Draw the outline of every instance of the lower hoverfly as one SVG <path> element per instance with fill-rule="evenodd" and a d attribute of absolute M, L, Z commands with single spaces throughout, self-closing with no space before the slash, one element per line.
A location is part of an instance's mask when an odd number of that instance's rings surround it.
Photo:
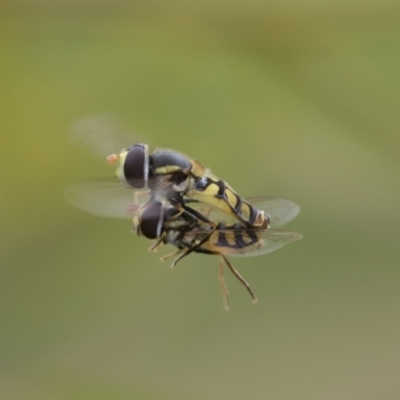
<path fill-rule="evenodd" d="M 119 181 L 128 188 L 137 190 L 138 195 L 147 190 L 153 200 L 160 197 L 173 204 L 179 203 L 186 211 L 191 211 L 187 200 L 200 201 L 220 209 L 227 214 L 231 215 L 236 221 L 255 228 L 267 228 L 269 223 L 268 217 L 265 213 L 244 199 L 226 182 L 216 177 L 200 163 L 174 150 L 166 150 L 158 149 L 149 153 L 149 145 L 137 143 L 114 154 L 108 155 L 107 160 L 109 164 L 118 163 L 116 174 Z M 121 149 L 121 143 L 128 143 L 127 135 L 122 135 L 123 128 L 118 128 L 118 123 L 112 122 L 105 116 L 86 117 L 76 122 L 71 129 L 74 141 L 104 154 L 104 147 Z"/>
<path fill-rule="evenodd" d="M 238 223 L 233 216 L 223 213 L 219 208 L 200 202 L 191 202 L 191 212 L 178 205 L 172 206 L 160 200 L 153 200 L 145 202 L 143 206 L 138 206 L 133 203 L 131 192 L 120 187 L 116 190 L 115 185 L 102 182 L 94 182 L 73 186 L 67 190 L 67 196 L 73 204 L 86 211 L 100 216 L 124 218 L 134 213 L 133 223 L 134 231 L 138 234 L 157 241 L 148 249 L 153 252 L 165 243 L 176 247 L 177 251 L 161 258 L 162 261 L 172 256 L 177 256 L 171 266 L 175 266 L 181 259 L 192 253 L 218 255 L 220 259 L 219 280 L 224 297 L 225 308 L 228 308 L 227 301 L 228 292 L 225 284 L 223 272 L 225 264 L 234 275 L 247 289 L 254 301 L 257 301 L 249 285 L 233 266 L 227 256 L 253 256 L 262 255 L 278 249 L 286 244 L 301 239 L 302 235 L 295 232 L 274 229 L 292 220 L 299 213 L 299 207 L 289 200 L 270 197 L 251 198 L 246 201 L 266 213 L 270 222 L 270 228 L 252 228 L 242 223 Z M 216 222 L 210 224 L 210 220 Z"/>
<path fill-rule="evenodd" d="M 173 253 L 161 257 L 161 261 L 174 256 L 178 256 L 173 262 L 171 267 L 175 266 L 180 260 L 193 252 L 197 253 L 220 256 L 219 269 L 219 281 L 223 295 L 225 309 L 229 309 L 228 302 L 228 291 L 224 278 L 224 264 L 228 267 L 232 273 L 246 288 L 255 303 L 257 300 L 250 286 L 247 282 L 234 267 L 226 256 L 253 256 L 262 255 L 278 249 L 288 243 L 301 239 L 302 235 L 296 232 L 272 229 L 256 228 L 251 228 L 241 223 L 227 224 L 221 221 L 215 226 L 210 224 L 203 216 L 216 210 L 200 203 L 199 215 L 195 215 L 183 209 L 181 212 L 172 206 L 164 206 L 162 202 L 156 201 L 148 204 L 134 219 L 134 225 L 136 232 L 149 238 L 158 240 L 149 250 L 154 251 L 164 244 L 169 244 L 179 249 Z M 272 221 L 279 225 L 283 218 L 287 219 L 289 214 L 293 214 L 297 206 L 288 200 L 272 198 L 254 198 L 253 201 L 272 212 Z"/>

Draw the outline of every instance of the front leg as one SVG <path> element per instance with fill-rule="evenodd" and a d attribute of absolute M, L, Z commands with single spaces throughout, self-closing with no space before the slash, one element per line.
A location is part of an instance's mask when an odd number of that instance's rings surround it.
<path fill-rule="evenodd" d="M 164 239 L 165 233 L 163 233 L 161 237 L 156 241 L 155 241 L 153 245 L 149 247 L 148 251 L 151 252 L 156 252 L 163 244 L 164 246 Z"/>
<path fill-rule="evenodd" d="M 163 262 L 167 259 L 171 257 L 179 254 L 183 252 L 184 250 L 185 252 L 185 248 L 181 249 L 180 249 L 175 252 L 168 254 L 160 258 L 160 261 Z M 169 267 L 173 268 L 175 266 L 176 262 L 174 260 L 174 263 Z"/>

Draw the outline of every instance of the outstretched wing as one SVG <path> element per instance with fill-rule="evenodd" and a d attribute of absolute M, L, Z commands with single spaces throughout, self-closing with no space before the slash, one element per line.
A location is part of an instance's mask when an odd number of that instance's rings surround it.
<path fill-rule="evenodd" d="M 98 216 L 114 218 L 132 218 L 135 212 L 138 207 L 134 205 L 134 190 L 123 187 L 119 182 L 113 181 L 89 181 L 73 185 L 65 189 L 64 193 L 67 200 L 73 205 L 84 211 Z"/>
<path fill-rule="evenodd" d="M 234 229 L 218 230 L 211 235 L 208 245 L 222 254 L 238 257 L 243 257 L 258 256 L 269 253 L 278 249 L 289 243 L 299 240 L 303 237 L 300 233 L 273 229 L 267 229 L 263 230 L 257 229 L 242 229 Z"/>
<path fill-rule="evenodd" d="M 267 229 L 249 229 L 245 227 L 241 228 L 236 227 L 231 229 L 218 229 L 210 235 L 210 229 L 195 229 L 188 231 L 182 241 L 186 247 L 192 247 L 188 244 L 194 244 L 200 241 L 205 240 L 203 244 L 195 251 L 213 254 L 219 254 L 242 257 L 247 256 L 257 256 L 266 254 L 276 250 L 287 244 L 302 239 L 302 234 L 291 231 Z M 178 244 L 171 242 L 172 246 Z"/>
<path fill-rule="evenodd" d="M 246 245 L 246 244 L 235 252 L 229 255 L 236 256 L 257 256 L 266 254 L 271 252 L 277 250 L 285 245 L 298 240 L 302 239 L 302 234 L 293 231 L 277 230 L 268 229 L 264 231 L 260 238 L 258 243 Z"/>
<path fill-rule="evenodd" d="M 90 115 L 77 120 L 70 125 L 69 130 L 69 136 L 71 141 L 78 146 L 97 156 L 101 157 L 105 160 L 107 156 L 113 153 L 119 154 L 123 148 L 126 148 L 136 142 L 142 142 L 137 134 L 132 133 L 127 127 L 122 118 L 115 114 L 107 113 L 102 114 Z"/>
<path fill-rule="evenodd" d="M 271 228 L 277 228 L 282 226 L 288 223 L 298 215 L 300 211 L 300 207 L 295 203 L 293 201 L 282 198 L 272 197 L 253 197 L 245 199 L 257 208 L 264 211 L 270 216 L 271 222 Z"/>

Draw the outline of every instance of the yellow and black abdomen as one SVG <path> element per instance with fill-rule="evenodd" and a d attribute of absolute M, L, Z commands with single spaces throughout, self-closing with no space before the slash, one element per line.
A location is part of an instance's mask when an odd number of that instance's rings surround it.
<path fill-rule="evenodd" d="M 240 196 L 226 183 L 222 180 L 212 177 L 203 177 L 198 179 L 195 179 L 194 186 L 188 191 L 186 195 L 191 198 L 211 205 L 218 208 L 225 213 L 235 218 L 248 226 L 260 228 L 267 228 L 269 224 L 269 218 L 264 212 L 259 210 Z"/>
<path fill-rule="evenodd" d="M 245 254 L 245 253 L 254 251 L 263 245 L 263 237 L 264 229 L 256 230 L 258 229 L 247 228 L 242 224 L 237 224 L 226 227 L 221 224 L 219 224 L 212 236 L 195 252 L 199 252 L 211 254 L 236 255 Z"/>

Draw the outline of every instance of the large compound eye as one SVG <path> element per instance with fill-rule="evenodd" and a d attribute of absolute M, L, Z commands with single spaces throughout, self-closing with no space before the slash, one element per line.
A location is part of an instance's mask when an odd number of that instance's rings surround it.
<path fill-rule="evenodd" d="M 135 144 L 128 149 L 124 162 L 123 167 L 124 177 L 128 184 L 134 188 L 139 189 L 146 188 L 148 183 L 148 146 L 141 144 Z"/>
<path fill-rule="evenodd" d="M 155 239 L 160 237 L 162 230 L 163 223 L 164 217 L 163 207 L 162 203 L 158 201 L 154 201 L 147 206 L 141 215 L 140 230 L 142 234 L 146 237 L 150 239 Z"/>

